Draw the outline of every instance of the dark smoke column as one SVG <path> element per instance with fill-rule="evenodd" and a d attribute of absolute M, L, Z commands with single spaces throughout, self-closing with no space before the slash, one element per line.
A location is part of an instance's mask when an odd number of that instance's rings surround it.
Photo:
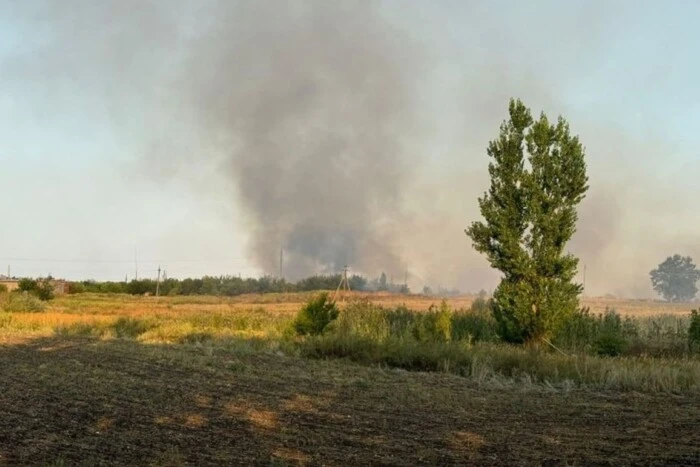
<path fill-rule="evenodd" d="M 247 221 L 252 225 L 251 246 L 258 264 L 269 274 L 277 272 L 279 249 L 285 249 L 285 271 L 291 279 L 319 272 L 337 271 L 348 263 L 356 270 L 374 273 L 380 270 L 403 271 L 403 266 L 392 247 L 391 216 L 399 210 L 400 191 L 406 172 L 399 144 L 409 125 L 410 109 L 401 49 L 393 41 L 395 34 L 366 2 L 342 6 L 336 2 L 248 2 L 233 8 L 228 1 L 217 4 L 211 13 L 214 22 L 201 31 L 192 48 L 187 80 L 198 124 L 224 158 L 223 171 L 237 189 Z"/>

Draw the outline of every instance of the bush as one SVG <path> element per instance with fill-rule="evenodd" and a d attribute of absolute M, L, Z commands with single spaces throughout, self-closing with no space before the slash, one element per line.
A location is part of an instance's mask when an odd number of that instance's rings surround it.
<path fill-rule="evenodd" d="M 450 340 L 452 335 L 452 310 L 447 302 L 443 300 L 439 308 L 431 305 L 430 309 L 416 320 L 413 330 L 413 334 L 416 340 L 422 342 L 445 342 Z"/>
<path fill-rule="evenodd" d="M 41 280 L 37 280 L 25 278 L 20 280 L 18 286 L 18 291 L 29 293 L 44 301 L 48 301 L 54 298 L 54 287 L 49 280 L 45 279 Z"/>
<path fill-rule="evenodd" d="M 626 348 L 628 344 L 624 338 L 618 334 L 608 333 L 602 335 L 595 340 L 594 345 L 594 349 L 597 355 L 602 356 L 620 356 Z"/>
<path fill-rule="evenodd" d="M 27 292 L 22 292 L 10 294 L 7 302 L 4 306 L 4 311 L 9 312 L 27 313 L 42 312 L 45 310 L 45 304 L 35 296 Z"/>
<path fill-rule="evenodd" d="M 700 349 L 700 310 L 692 310 L 691 312 L 690 323 L 688 331 L 688 342 L 690 350 L 693 351 Z"/>
<path fill-rule="evenodd" d="M 312 298 L 299 312 L 293 324 L 298 335 L 320 335 L 330 323 L 338 318 L 339 312 L 334 302 L 328 299 L 328 293 L 321 293 L 316 298 Z"/>
<path fill-rule="evenodd" d="M 490 302 L 483 299 L 476 299 L 470 310 L 455 312 L 452 317 L 452 340 L 467 340 L 471 342 L 477 342 L 481 341 L 492 342 L 499 339 L 496 329 L 497 325 L 490 308 Z"/>
<path fill-rule="evenodd" d="M 71 294 L 80 294 L 85 293 L 87 292 L 87 288 L 83 283 L 77 282 L 71 282 L 68 286 L 68 293 Z"/>
<path fill-rule="evenodd" d="M 8 289 L 6 285 L 4 284 L 0 284 L 0 294 L 4 294 L 8 293 Z"/>
<path fill-rule="evenodd" d="M 131 318 L 120 317 L 112 326 L 117 338 L 135 338 L 145 333 L 153 327 L 153 326 L 146 322 L 145 321 Z"/>

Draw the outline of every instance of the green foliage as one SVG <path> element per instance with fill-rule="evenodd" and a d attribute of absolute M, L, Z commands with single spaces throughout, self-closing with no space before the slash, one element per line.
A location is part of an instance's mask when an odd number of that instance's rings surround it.
<path fill-rule="evenodd" d="M 444 299 L 439 307 L 431 306 L 429 310 L 418 317 L 413 329 L 413 334 L 416 340 L 423 342 L 446 342 L 452 339 L 452 319 L 453 313 L 448 303 Z"/>
<path fill-rule="evenodd" d="M 688 333 L 688 338 L 689 348 L 693 351 L 700 350 L 700 310 L 692 310 L 691 313 L 690 323 Z"/>
<path fill-rule="evenodd" d="M 79 282 L 71 282 L 68 286 L 68 294 L 74 295 L 77 294 L 85 293 L 87 292 L 87 288 L 83 283 Z"/>
<path fill-rule="evenodd" d="M 689 301 L 694 298 L 698 291 L 697 283 L 700 278 L 700 272 L 691 257 L 683 257 L 677 254 L 669 257 L 656 268 L 650 272 L 650 276 L 653 287 L 656 292 L 663 296 L 664 300 L 675 302 Z"/>
<path fill-rule="evenodd" d="M 112 326 L 117 338 L 133 339 L 149 331 L 153 326 L 145 321 L 132 318 L 120 317 Z"/>
<path fill-rule="evenodd" d="M 640 335 L 640 331 L 636 321 L 628 317 L 623 319 L 614 309 L 607 308 L 604 314 L 592 315 L 588 309 L 581 309 L 571 315 L 560 329 L 555 339 L 557 345 L 573 351 L 584 351 L 603 356 L 615 356 L 622 355 Z"/>
<path fill-rule="evenodd" d="M 627 345 L 627 341 L 622 337 L 613 333 L 603 334 L 595 340 L 594 346 L 596 354 L 602 356 L 618 356 L 622 354 Z"/>
<path fill-rule="evenodd" d="M 6 285 L 4 284 L 0 284 L 0 294 L 4 294 L 8 293 L 8 289 Z"/>
<path fill-rule="evenodd" d="M 330 323 L 338 318 L 339 312 L 334 302 L 330 300 L 327 293 L 322 293 L 315 298 L 311 299 L 299 312 L 294 322 L 294 328 L 298 335 L 320 335 Z"/>
<path fill-rule="evenodd" d="M 335 275 L 317 275 L 305 278 L 293 283 L 282 279 L 265 276 L 258 278 L 243 278 L 236 276 L 205 276 L 201 278 L 189 278 L 181 280 L 173 278 L 168 278 L 161 281 L 160 286 L 160 295 L 165 296 L 183 295 L 187 296 L 200 295 L 225 296 L 235 296 L 246 294 L 301 292 L 328 290 L 335 290 L 342 279 L 340 274 Z M 127 282 L 99 282 L 90 280 L 77 283 L 71 283 L 69 287 L 69 293 L 99 293 L 145 295 L 156 295 L 157 281 L 153 279 L 140 279 Z M 358 275 L 353 275 L 348 278 L 351 290 L 365 290 L 370 287 L 366 278 Z"/>
<path fill-rule="evenodd" d="M 470 342 L 492 342 L 498 340 L 497 325 L 491 310 L 491 302 L 484 299 L 479 298 L 473 302 L 470 310 L 464 311 L 458 311 L 453 314 L 452 321 L 452 340 L 466 340 Z"/>
<path fill-rule="evenodd" d="M 48 301 L 54 298 L 54 287 L 49 279 L 42 279 L 38 280 L 25 278 L 19 281 L 18 288 L 19 291 L 31 294 L 43 301 Z"/>
<path fill-rule="evenodd" d="M 384 291 L 388 290 L 387 278 L 386 273 L 382 272 L 379 281 L 378 291 Z"/>
<path fill-rule="evenodd" d="M 32 313 L 41 312 L 45 311 L 46 306 L 43 301 L 36 296 L 28 292 L 15 292 L 10 294 L 3 308 L 5 312 Z"/>
<path fill-rule="evenodd" d="M 500 136 L 489 144 L 487 152 L 492 159 L 489 168 L 491 183 L 490 190 L 479 199 L 480 210 L 485 222 L 474 222 L 466 231 L 476 250 L 486 255 L 492 266 L 502 272 L 504 276 L 494 295 L 492 304 L 494 316 L 498 323 L 499 333 L 504 340 L 518 343 L 549 338 L 577 308 L 581 286 L 573 282 L 579 260 L 563 250 L 574 232 L 577 219 L 576 206 L 582 201 L 588 188 L 583 147 L 576 136 L 571 136 L 568 123 L 561 117 L 552 125 L 544 114 L 536 122 L 521 101 L 511 99 L 509 109 L 510 119 L 502 124 Z"/>

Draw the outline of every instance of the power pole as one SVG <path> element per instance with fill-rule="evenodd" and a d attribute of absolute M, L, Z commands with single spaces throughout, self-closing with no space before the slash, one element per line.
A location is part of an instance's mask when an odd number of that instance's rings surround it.
<path fill-rule="evenodd" d="M 138 280 L 138 261 L 137 256 L 137 252 L 136 248 L 134 253 L 135 263 L 135 280 Z"/>
<path fill-rule="evenodd" d="M 159 295 L 160 282 L 161 272 L 161 268 L 159 265 L 158 269 L 157 284 L 156 293 L 156 297 L 160 296 Z"/>
<path fill-rule="evenodd" d="M 349 268 L 346 264 L 343 269 L 343 274 L 342 274 L 340 282 L 333 298 L 334 303 L 341 289 L 344 291 L 350 292 L 350 287 L 348 278 L 347 273 Z M 344 302 L 344 294 L 342 297 Z"/>
<path fill-rule="evenodd" d="M 7 274 L 8 279 L 11 278 L 11 267 L 8 263 Z"/>

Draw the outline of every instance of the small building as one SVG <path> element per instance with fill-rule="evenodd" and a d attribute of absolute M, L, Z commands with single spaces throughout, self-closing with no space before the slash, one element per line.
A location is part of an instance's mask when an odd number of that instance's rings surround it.
<path fill-rule="evenodd" d="M 64 295 L 69 293 L 69 282 L 68 282 L 64 280 L 53 280 L 49 282 L 53 285 L 54 289 L 54 293 L 57 295 Z"/>
<path fill-rule="evenodd" d="M 69 282 L 62 280 L 58 280 L 52 279 L 48 282 L 53 286 L 55 295 L 63 295 L 68 294 L 69 290 Z M 9 278 L 6 276 L 0 276 L 0 289 L 4 285 L 8 292 L 11 292 L 18 289 L 19 287 L 20 280 L 15 278 Z"/>

